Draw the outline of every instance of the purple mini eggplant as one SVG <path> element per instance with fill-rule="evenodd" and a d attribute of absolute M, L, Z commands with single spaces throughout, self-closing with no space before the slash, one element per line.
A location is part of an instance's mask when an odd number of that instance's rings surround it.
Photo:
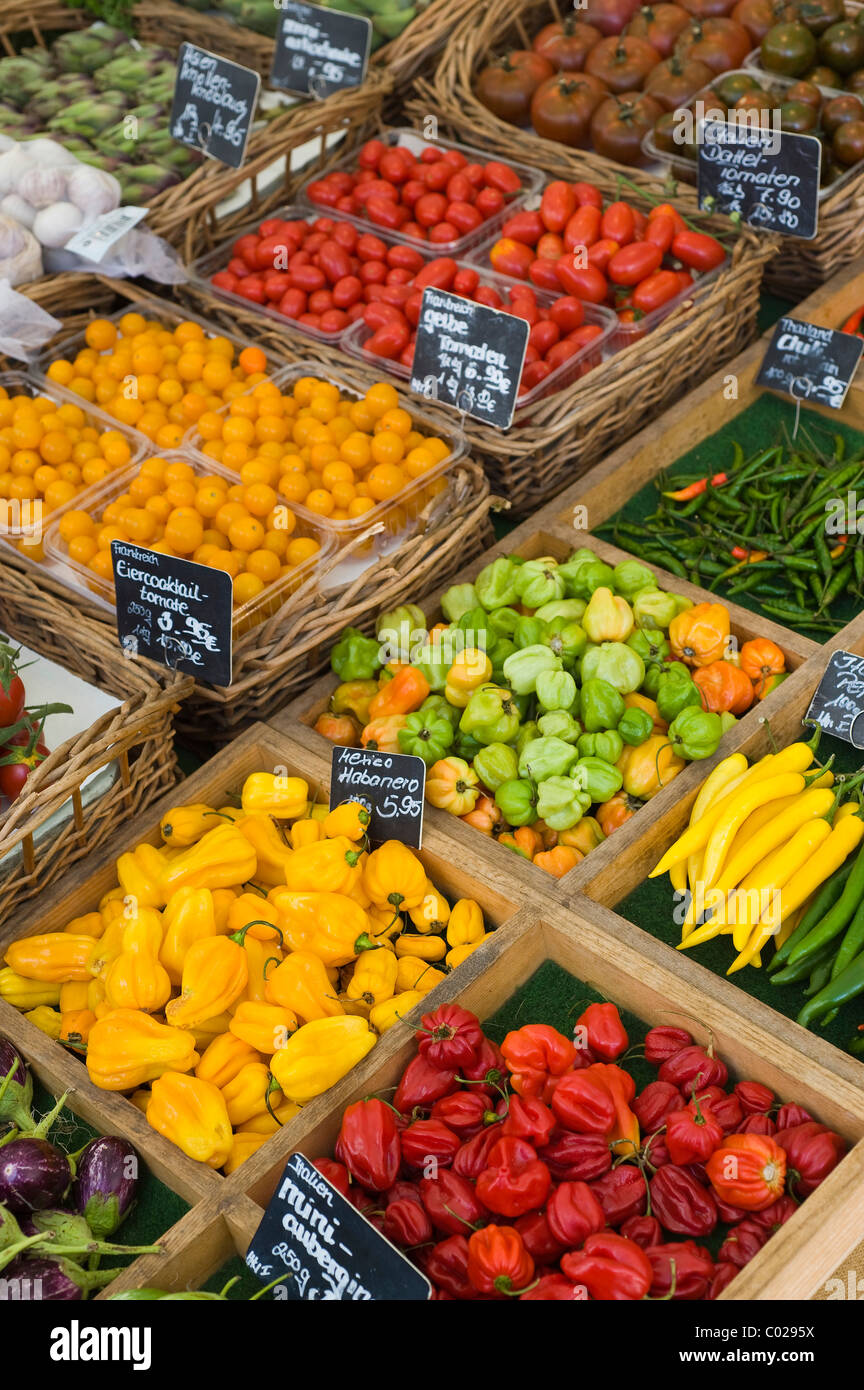
<path fill-rule="evenodd" d="M 25 1060 L 11 1041 L 4 1035 L 0 1035 L 0 1123 L 9 1122 L 19 1129 L 25 1131 L 33 1128 L 34 1123 L 31 1111 L 33 1092 L 33 1082 Z"/>
<path fill-rule="evenodd" d="M 0 1148 L 0 1203 L 5 1203 L 16 1215 L 58 1206 L 71 1181 L 72 1171 L 68 1158 L 45 1139 L 26 1136 L 12 1141 Z"/>
<path fill-rule="evenodd" d="M 99 1239 L 105 1239 L 117 1230 L 133 1205 L 138 1185 L 139 1160 L 135 1148 L 116 1136 L 102 1136 L 90 1142 L 79 1157 L 76 1167 L 77 1174 L 72 1193 L 72 1204 L 85 1218 L 94 1235 Z"/>
<path fill-rule="evenodd" d="M 103 1287 L 117 1277 L 117 1270 L 87 1271 L 67 1259 L 38 1256 L 20 1256 L 7 1266 L 3 1276 L 8 1287 L 13 1287 L 19 1280 L 27 1289 L 27 1296 L 34 1301 L 67 1301 L 82 1300 L 89 1291 Z"/>

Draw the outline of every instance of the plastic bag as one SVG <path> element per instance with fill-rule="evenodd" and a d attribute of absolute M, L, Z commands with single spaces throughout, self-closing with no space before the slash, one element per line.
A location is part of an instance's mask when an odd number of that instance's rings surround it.
<path fill-rule="evenodd" d="M 168 243 L 145 228 L 134 228 L 116 242 L 98 263 L 62 250 L 44 252 L 45 269 L 51 273 L 70 271 L 98 273 L 114 279 L 146 277 L 160 284 L 177 284 L 185 282 L 188 277 L 178 254 Z"/>
<path fill-rule="evenodd" d="M 7 278 L 0 281 L 0 354 L 28 362 L 62 327 L 62 323 L 49 314 L 33 301 L 15 291 Z"/>

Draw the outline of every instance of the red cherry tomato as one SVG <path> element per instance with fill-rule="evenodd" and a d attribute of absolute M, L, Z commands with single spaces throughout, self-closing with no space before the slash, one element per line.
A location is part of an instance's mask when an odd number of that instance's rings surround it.
<path fill-rule="evenodd" d="M 521 191 L 522 186 L 520 177 L 514 170 L 507 165 L 499 161 L 489 161 L 484 166 L 485 183 L 504 194 L 514 194 Z"/>
<path fill-rule="evenodd" d="M 216 273 L 211 278 L 211 284 L 215 287 L 231 293 L 235 292 L 238 282 L 238 276 L 227 269 Z"/>
<path fill-rule="evenodd" d="M 295 267 L 291 270 L 290 275 L 292 286 L 302 290 L 308 294 L 324 288 L 327 284 L 327 280 L 323 271 L 318 267 L 310 264 Z"/>
<path fill-rule="evenodd" d="M 449 245 L 458 240 L 460 235 L 458 228 L 450 222 L 445 220 L 436 224 L 428 231 L 428 239 L 430 243 L 441 245 Z"/>
<path fill-rule="evenodd" d="M 292 276 L 284 271 L 268 271 L 264 278 L 264 288 L 267 299 L 274 301 L 278 300 L 292 287 Z"/>
<path fill-rule="evenodd" d="M 557 261 L 553 262 L 539 257 L 533 261 L 528 270 L 528 276 L 533 285 L 541 289 L 557 294 L 561 287 L 556 271 Z"/>
<path fill-rule="evenodd" d="M 584 301 L 601 303 L 606 296 L 607 282 L 605 275 L 595 267 L 589 265 L 580 269 L 574 263 L 573 256 L 565 253 L 556 264 L 555 268 L 559 283 L 566 293 Z"/>
<path fill-rule="evenodd" d="M 447 199 L 451 202 L 466 202 L 474 204 L 477 194 L 477 190 L 469 177 L 463 172 L 457 172 L 452 175 L 445 189 Z"/>
<path fill-rule="evenodd" d="M 506 205 L 506 200 L 500 190 L 490 187 L 484 187 L 478 193 L 474 205 L 481 214 L 484 220 L 488 220 L 502 211 Z"/>
<path fill-rule="evenodd" d="M 632 286 L 659 269 L 663 256 L 659 247 L 649 242 L 639 242 L 625 246 L 612 257 L 607 268 L 608 277 L 616 285 Z"/>
<path fill-rule="evenodd" d="M 401 308 L 412 295 L 413 289 L 407 282 L 397 284 L 387 284 L 382 287 L 381 302 L 394 305 Z"/>
<path fill-rule="evenodd" d="M 331 285 L 350 274 L 352 269 L 351 260 L 346 250 L 334 239 L 325 239 L 318 251 L 317 263 L 327 277 Z"/>
<path fill-rule="evenodd" d="M 414 288 L 421 291 L 428 286 L 441 290 L 451 289 L 458 269 L 456 261 L 449 257 L 437 257 L 427 263 L 421 271 L 414 277 Z"/>
<path fill-rule="evenodd" d="M 387 146 L 379 139 L 372 139 L 362 146 L 358 156 L 358 163 L 361 167 L 376 170 L 382 157 L 387 151 Z"/>
<path fill-rule="evenodd" d="M 535 249 L 537 258 L 543 260 L 557 261 L 566 249 L 562 236 L 552 232 L 547 232 L 540 238 Z"/>
<path fill-rule="evenodd" d="M 368 199 L 365 205 L 366 215 L 373 224 L 397 231 L 409 218 L 409 210 L 397 202 L 385 197 L 374 195 Z"/>
<path fill-rule="evenodd" d="M 400 309 L 393 305 L 380 301 L 367 305 L 364 314 L 364 322 L 375 331 L 387 324 L 406 322 L 405 316 Z"/>
<path fill-rule="evenodd" d="M 430 228 L 443 219 L 448 208 L 447 200 L 443 193 L 427 192 L 415 204 L 413 210 L 414 220 L 424 227 Z"/>
<path fill-rule="evenodd" d="M 621 249 L 618 243 L 608 238 L 602 238 L 591 246 L 587 252 L 587 263 L 605 274 L 611 259 Z"/>
<path fill-rule="evenodd" d="M 387 259 L 388 248 L 385 242 L 380 238 L 370 233 L 364 233 L 357 240 L 356 251 L 361 260 L 368 260 L 383 261 Z"/>
<path fill-rule="evenodd" d="M 307 308 L 307 295 L 302 291 L 292 287 L 284 294 L 277 307 L 280 313 L 291 319 L 299 319 L 301 315 L 305 313 Z"/>
<path fill-rule="evenodd" d="M 454 294 L 469 298 L 473 296 L 479 284 L 479 275 L 477 271 L 467 268 L 462 268 L 457 271 L 452 284 L 452 290 Z"/>
<path fill-rule="evenodd" d="M 488 307 L 499 309 L 505 307 L 504 302 L 499 292 L 490 286 L 480 285 L 475 294 L 475 301 Z"/>
<path fill-rule="evenodd" d="M 363 292 L 363 283 L 358 276 L 352 274 L 344 277 L 333 286 L 333 302 L 336 307 L 342 309 L 348 309 L 362 298 Z"/>
<path fill-rule="evenodd" d="M 358 272 L 359 277 L 364 285 L 381 284 L 386 283 L 387 269 L 385 262 L 369 260 L 361 265 Z"/>
<path fill-rule="evenodd" d="M 562 296 L 550 307 L 549 314 L 550 320 L 559 327 L 562 333 L 569 334 L 580 327 L 584 321 L 584 311 L 582 301 L 572 296 Z"/>
<path fill-rule="evenodd" d="M 330 333 L 342 332 L 349 324 L 348 314 L 341 310 L 336 308 L 332 308 L 322 313 L 320 326 L 322 331 Z"/>
<path fill-rule="evenodd" d="M 561 339 L 561 328 L 550 317 L 535 323 L 531 328 L 529 335 L 529 345 L 535 348 L 542 358 L 544 357 L 551 347 Z"/>
<path fill-rule="evenodd" d="M 501 234 L 503 238 L 517 241 L 525 245 L 533 247 L 546 232 L 546 228 L 539 211 L 524 210 L 515 213 L 505 220 L 501 228 Z"/>
<path fill-rule="evenodd" d="M 456 227 L 461 235 L 465 235 L 483 225 L 483 218 L 480 212 L 469 202 L 452 202 L 447 206 L 445 221 Z"/>
<path fill-rule="evenodd" d="M 571 251 L 578 246 L 589 247 L 600 238 L 601 215 L 600 209 L 592 204 L 584 204 L 569 218 L 564 229 L 564 251 Z"/>
<path fill-rule="evenodd" d="M 468 162 L 466 156 L 460 151 L 453 149 L 449 149 L 444 152 L 442 157 L 444 162 L 448 163 L 452 169 L 459 171 L 466 167 Z"/>
<path fill-rule="evenodd" d="M 400 322 L 393 321 L 378 328 L 364 344 L 364 348 L 369 352 L 375 355 L 390 359 L 396 359 L 409 343 L 410 331 L 407 321 L 403 317 Z"/>
<path fill-rule="evenodd" d="M 599 189 L 593 184 L 578 181 L 571 185 L 579 208 L 588 205 L 602 209 L 603 203 L 603 197 Z"/>
<path fill-rule="evenodd" d="M 635 287 L 632 298 L 632 307 L 647 314 L 667 303 L 682 292 L 676 272 L 669 270 L 659 270 L 653 274 L 648 276 Z"/>
<path fill-rule="evenodd" d="M 561 233 L 577 209 L 576 196 L 571 185 L 562 180 L 556 180 L 546 186 L 541 199 L 540 214 L 546 230 L 555 233 Z"/>
<path fill-rule="evenodd" d="M 489 258 L 493 268 L 498 272 L 519 279 L 525 278 L 536 258 L 532 249 L 523 243 L 507 238 L 500 238 L 489 251 Z"/>
<path fill-rule="evenodd" d="M 443 192 L 454 172 L 453 167 L 449 162 L 442 159 L 426 165 L 423 176 L 428 191 L 435 192 Z"/>
<path fill-rule="evenodd" d="M 675 223 L 671 217 L 664 215 L 649 218 L 644 233 L 644 240 L 659 246 L 664 253 L 669 250 L 676 231 Z"/>
<path fill-rule="evenodd" d="M 406 269 L 413 274 L 420 270 L 425 262 L 422 256 L 415 248 L 402 245 L 394 245 L 387 250 L 385 258 L 389 267 Z"/>
<path fill-rule="evenodd" d="M 602 216 L 600 236 L 617 242 L 622 248 L 633 240 L 635 228 L 634 210 L 625 202 L 620 201 L 609 204 Z"/>
<path fill-rule="evenodd" d="M 335 224 L 332 235 L 334 240 L 349 253 L 355 252 L 359 235 L 356 228 L 349 223 L 340 221 Z"/>
<path fill-rule="evenodd" d="M 388 150 L 382 155 L 378 164 L 378 172 L 381 178 L 397 185 L 404 183 L 412 174 L 415 163 L 413 156 L 403 147 L 397 147 Z"/>
<path fill-rule="evenodd" d="M 704 272 L 709 271 L 722 264 L 726 257 L 726 253 L 720 242 L 710 235 L 686 229 L 677 234 L 672 243 L 671 252 L 686 267 Z"/>
<path fill-rule="evenodd" d="M 686 223 L 676 208 L 671 204 L 667 203 L 653 206 L 648 216 L 648 222 L 652 221 L 655 217 L 667 217 L 671 218 L 675 226 L 676 233 L 686 231 Z"/>
<path fill-rule="evenodd" d="M 319 315 L 323 315 L 334 307 L 332 292 L 326 288 L 312 293 L 309 297 L 308 310 Z"/>
<path fill-rule="evenodd" d="M 402 185 L 401 190 L 401 202 L 409 208 L 413 208 L 419 198 L 423 196 L 427 191 L 425 183 L 421 180 L 417 178 L 411 178 Z"/>

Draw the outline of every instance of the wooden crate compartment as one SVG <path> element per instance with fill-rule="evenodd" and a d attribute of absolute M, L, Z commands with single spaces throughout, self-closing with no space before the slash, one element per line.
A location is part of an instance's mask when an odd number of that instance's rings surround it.
<path fill-rule="evenodd" d="M 516 553 L 528 559 L 551 555 L 561 562 L 579 545 L 592 549 L 611 565 L 632 557 L 626 552 L 550 516 L 551 508 L 540 514 L 545 523 L 538 528 L 536 518 L 523 524 L 462 571 L 456 582 L 467 582 L 496 557 Z M 332 744 L 311 727 L 326 708 L 339 680 L 330 672 L 269 721 L 272 727 L 293 737 L 329 760 Z M 818 645 L 778 624 L 770 624 L 734 603 L 727 603 L 733 632 L 741 642 L 757 636 L 771 636 L 785 651 L 788 670 L 798 672 L 809 658 L 821 650 Z M 512 852 L 500 846 L 482 832 L 427 804 L 425 812 L 426 822 L 461 840 L 464 835 L 466 847 L 474 857 L 484 856 L 504 874 L 513 872 Z M 558 881 L 544 870 L 522 859 L 517 872 L 531 888 L 558 898 L 567 897 L 591 877 L 590 864 L 596 849 L 579 865 Z M 714 759 L 689 764 L 650 805 L 669 805 L 681 798 L 683 788 L 696 790 L 713 764 L 733 750 L 731 740 L 740 736 L 738 727 L 726 734 Z M 701 603 L 718 597 L 649 563 L 661 588 L 669 588 Z M 740 724 L 749 728 L 775 706 L 777 697 L 773 695 L 744 714 Z M 615 834 L 630 837 L 644 833 L 652 814 L 643 810 Z M 444 586 L 424 608 L 429 626 L 441 619 L 440 599 L 448 586 Z M 789 689 L 793 676 L 776 694 Z"/>
<path fill-rule="evenodd" d="M 205 1201 L 192 1209 L 166 1233 L 161 1254 L 140 1255 L 98 1298 L 105 1300 L 115 1293 L 146 1287 L 156 1287 L 172 1293 L 200 1289 L 229 1261 L 244 1254 L 254 1233 L 253 1218 L 260 1213 L 254 1205 L 241 1195 L 230 1198 Z"/>
<path fill-rule="evenodd" d="M 550 959 L 650 1025 L 686 1014 L 689 1028 L 703 1043 L 713 1037 L 717 1052 L 736 1075 L 768 1084 L 782 1099 L 795 1099 L 855 1145 L 839 1166 L 721 1296 L 729 1301 L 811 1298 L 864 1235 L 864 1087 L 824 1069 L 819 1059 L 801 1055 L 794 1045 L 729 1000 L 706 994 L 681 971 L 641 953 L 638 945 L 619 936 L 612 953 L 605 927 L 587 914 L 550 905 L 538 913 L 527 908 L 494 938 L 484 959 L 473 957 L 462 971 L 428 995 L 428 1008 L 452 998 L 484 1019 L 495 1012 L 536 969 Z M 411 1029 L 400 1022 L 371 1055 L 361 1085 L 353 1074 L 303 1111 L 279 1135 L 226 1180 L 226 1192 L 244 1192 L 263 1208 L 276 1188 L 288 1155 L 299 1150 L 311 1158 L 331 1153 L 345 1107 L 366 1095 L 392 1087 L 415 1050 Z"/>

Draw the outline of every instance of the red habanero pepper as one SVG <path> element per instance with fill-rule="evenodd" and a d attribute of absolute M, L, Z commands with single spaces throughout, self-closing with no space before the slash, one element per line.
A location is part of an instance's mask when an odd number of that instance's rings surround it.
<path fill-rule="evenodd" d="M 423 1015 L 420 1027 L 415 1034 L 419 1053 L 429 1064 L 440 1069 L 452 1068 L 458 1070 L 465 1065 L 469 1065 L 475 1060 L 483 1040 L 483 1035 L 479 1020 L 475 1015 L 455 1004 L 444 1004 L 434 1011 Z"/>
<path fill-rule="evenodd" d="M 553 1234 L 546 1213 L 539 1211 L 533 1211 L 522 1216 L 515 1221 L 514 1226 L 521 1236 L 527 1250 L 537 1264 L 546 1265 L 557 1263 L 561 1256 L 568 1247 L 560 1243 Z"/>
<path fill-rule="evenodd" d="M 800 1105 L 793 1103 L 787 1103 L 779 1107 L 775 1119 L 778 1130 L 789 1129 L 813 1121 L 813 1117 Z"/>
<path fill-rule="evenodd" d="M 565 1182 L 559 1185 L 547 1203 L 546 1215 L 552 1235 L 567 1249 L 579 1248 L 588 1236 L 604 1229 L 606 1222 L 604 1211 L 588 1184 L 580 1182 Z"/>
<path fill-rule="evenodd" d="M 520 1301 L 572 1301 L 584 1299 L 584 1295 L 580 1290 L 561 1275 L 556 1273 L 542 1276 L 532 1288 L 520 1295 Z"/>
<path fill-rule="evenodd" d="M 409 1114 L 416 1108 L 430 1108 L 435 1101 L 457 1089 L 454 1069 L 443 1070 L 434 1066 L 419 1054 L 409 1062 L 402 1075 L 393 1100 L 394 1108 L 404 1114 Z"/>
<path fill-rule="evenodd" d="M 458 1174 L 449 1169 L 440 1169 L 436 1177 L 422 1179 L 420 1183 L 421 1199 L 435 1229 L 444 1233 L 465 1235 L 488 1215 L 473 1186 Z"/>
<path fill-rule="evenodd" d="M 410 1168 L 423 1171 L 430 1160 L 442 1167 L 450 1167 L 456 1154 L 461 1146 L 461 1141 L 458 1135 L 439 1120 L 432 1119 L 424 1120 L 420 1119 L 414 1122 L 401 1132 L 400 1140 L 403 1161 Z"/>
<path fill-rule="evenodd" d="M 468 1240 L 464 1235 L 458 1234 L 438 1243 L 428 1254 L 423 1262 L 424 1271 L 436 1287 L 458 1300 L 471 1300 L 477 1298 L 477 1292 L 468 1279 Z"/>
<path fill-rule="evenodd" d="M 733 1225 L 746 1218 L 749 1213 L 733 1204 L 726 1201 L 715 1193 L 715 1202 L 717 1206 L 718 1216 L 719 1221 L 728 1225 Z"/>
<path fill-rule="evenodd" d="M 723 1200 L 749 1212 L 768 1208 L 783 1194 L 787 1163 L 787 1155 L 773 1137 L 750 1134 L 729 1135 L 706 1163 L 706 1172 L 712 1187 Z"/>
<path fill-rule="evenodd" d="M 551 1107 L 559 1123 L 566 1129 L 579 1133 L 606 1136 L 610 1135 L 615 1124 L 616 1114 L 614 1101 L 608 1089 L 595 1074 L 593 1066 L 564 1076 L 558 1083 L 552 1096 Z"/>
<path fill-rule="evenodd" d="M 643 1157 L 654 1170 L 672 1162 L 665 1140 L 665 1134 L 650 1135 L 643 1152 Z"/>
<path fill-rule="evenodd" d="M 758 1225 L 763 1226 L 773 1234 L 797 1211 L 798 1205 L 792 1197 L 783 1195 L 772 1206 L 755 1213 L 750 1213 L 750 1218 Z"/>
<path fill-rule="evenodd" d="M 751 1218 L 747 1218 L 732 1226 L 726 1235 L 718 1253 L 718 1258 L 722 1261 L 731 1263 L 739 1268 L 743 1268 L 762 1248 L 770 1237 L 771 1232 L 765 1228 L 760 1226 Z"/>
<path fill-rule="evenodd" d="M 778 1129 L 773 1141 L 784 1151 L 789 1178 L 790 1192 L 799 1200 L 811 1194 L 837 1165 L 846 1152 L 848 1146 L 842 1137 L 825 1126 L 811 1120 L 790 1128 Z"/>
<path fill-rule="evenodd" d="M 352 1104 L 345 1110 L 335 1148 L 336 1159 L 345 1165 L 354 1179 L 370 1190 L 382 1192 L 390 1188 L 398 1175 L 401 1159 L 399 1134 L 393 1109 L 375 1097 Z"/>
<path fill-rule="evenodd" d="M 633 1111 L 643 1132 L 650 1134 L 662 1126 L 670 1112 L 680 1109 L 682 1100 L 681 1093 L 668 1082 L 655 1081 L 647 1084 L 634 1100 L 632 1106 Z"/>
<path fill-rule="evenodd" d="M 715 1270 L 714 1262 L 709 1252 L 692 1240 L 673 1243 L 662 1243 L 646 1249 L 645 1253 L 652 1266 L 653 1277 L 650 1292 L 651 1298 L 665 1298 L 671 1294 L 672 1301 L 700 1301 L 706 1298 Z"/>
<path fill-rule="evenodd" d="M 644 1215 L 647 1207 L 648 1189 L 646 1178 L 636 1165 L 622 1164 L 591 1184 L 591 1189 L 604 1211 L 608 1224 L 616 1229 L 632 1217 Z"/>
<path fill-rule="evenodd" d="M 855 311 L 844 323 L 840 331 L 852 335 L 862 336 L 861 329 L 862 320 L 864 320 L 864 305 Z"/>
<path fill-rule="evenodd" d="M 589 1236 L 581 1251 L 569 1253 L 562 1258 L 561 1267 L 563 1274 L 575 1284 L 584 1286 L 591 1298 L 601 1301 L 634 1301 L 642 1299 L 649 1291 L 653 1278 L 652 1266 L 644 1252 L 633 1242 L 613 1233 L 605 1232 Z"/>
<path fill-rule="evenodd" d="M 673 1164 L 681 1165 L 706 1161 L 722 1141 L 724 1131 L 710 1107 L 695 1098 L 686 1108 L 672 1111 L 666 1116 L 666 1142 Z"/>
<path fill-rule="evenodd" d="M 609 1092 L 615 1111 L 615 1121 L 610 1137 L 614 1140 L 613 1153 L 626 1158 L 638 1152 L 640 1144 L 640 1133 L 638 1121 L 630 1106 L 635 1094 L 635 1082 L 632 1076 L 614 1063 L 596 1063 L 581 1074 L 595 1078 Z"/>
<path fill-rule="evenodd" d="M 484 1037 L 482 1044 L 473 1062 L 461 1068 L 459 1074 L 462 1079 L 471 1083 L 471 1091 L 488 1097 L 499 1096 L 501 1087 L 506 1078 L 506 1065 L 502 1052 L 494 1042 Z"/>
<path fill-rule="evenodd" d="M 629 1039 L 620 1017 L 617 1007 L 611 1003 L 591 1003 L 577 1019 L 576 1027 L 584 1028 L 588 1045 L 598 1059 L 605 1061 L 613 1061 L 625 1051 L 629 1044 Z"/>
<path fill-rule="evenodd" d="M 553 1177 L 558 1180 L 581 1181 L 590 1181 L 608 1172 L 612 1165 L 612 1153 L 605 1136 L 597 1134 L 585 1134 L 565 1131 L 552 1138 L 548 1144 L 538 1149 L 538 1157 L 547 1164 Z"/>
<path fill-rule="evenodd" d="M 572 1068 L 576 1058 L 576 1050 L 572 1041 L 550 1026 L 542 1024 L 530 1024 L 506 1034 L 501 1050 L 511 1077 L 512 1088 L 520 1095 L 538 1097 L 545 1100 L 550 1081 L 563 1075 Z"/>
<path fill-rule="evenodd" d="M 722 1128 L 725 1135 L 737 1132 L 744 1118 L 742 1108 L 738 1099 L 733 1093 L 725 1093 L 710 1102 L 710 1106 L 715 1118 Z"/>
<path fill-rule="evenodd" d="M 384 1215 L 382 1225 L 382 1233 L 394 1244 L 404 1249 L 423 1244 L 433 1238 L 432 1224 L 421 1203 L 405 1198 L 389 1203 Z"/>
<path fill-rule="evenodd" d="M 689 501 L 705 492 L 710 483 L 711 488 L 720 487 L 728 481 L 728 476 L 724 471 L 709 477 L 707 476 L 692 482 L 677 490 L 663 492 L 664 496 L 676 501 Z"/>
<path fill-rule="evenodd" d="M 556 1118 L 551 1109 L 537 1098 L 531 1097 L 523 1098 L 517 1094 L 509 1097 L 508 1102 L 503 1102 L 507 1107 L 507 1112 L 502 1124 L 502 1135 L 526 1139 L 537 1148 L 546 1144 L 556 1126 Z"/>
<path fill-rule="evenodd" d="M 534 1275 L 534 1262 L 515 1228 L 491 1225 L 475 1233 L 468 1239 L 468 1278 L 477 1292 L 504 1297 L 516 1295 L 526 1290 Z"/>
<path fill-rule="evenodd" d="M 358 1211 L 371 1219 L 371 1213 L 380 1208 L 380 1200 L 358 1184 L 353 1182 L 346 1197 Z"/>
<path fill-rule="evenodd" d="M 707 1296 L 708 1301 L 715 1301 L 739 1273 L 738 1267 L 728 1262 L 718 1262 L 715 1268 L 715 1272 Z"/>
<path fill-rule="evenodd" d="M 695 1090 L 701 1090 L 711 1085 L 725 1086 L 728 1079 L 728 1071 L 724 1063 L 718 1058 L 711 1056 L 700 1046 L 695 1045 L 686 1047 L 664 1061 L 658 1075 L 660 1080 L 665 1080 L 678 1087 L 687 1097 Z"/>
<path fill-rule="evenodd" d="M 422 1200 L 417 1182 L 402 1180 L 397 1180 L 389 1190 L 384 1194 L 387 1204 L 397 1201 L 406 1200 L 413 1200 L 422 1206 Z"/>
<path fill-rule="evenodd" d="M 644 1215 L 631 1217 L 619 1227 L 619 1234 L 633 1241 L 646 1251 L 650 1246 L 663 1244 L 663 1232 L 659 1222 L 656 1217 Z"/>
<path fill-rule="evenodd" d="M 776 1133 L 776 1124 L 768 1114 L 752 1113 L 745 1116 L 738 1127 L 737 1133 L 758 1134 L 772 1136 Z"/>
<path fill-rule="evenodd" d="M 499 1122 L 479 1132 L 463 1143 L 454 1158 L 452 1167 L 454 1172 L 465 1178 L 476 1179 L 488 1166 L 489 1154 L 502 1137 L 502 1128 Z"/>
<path fill-rule="evenodd" d="M 488 1166 L 477 1178 L 476 1187 L 477 1195 L 489 1210 L 508 1217 L 517 1217 L 529 1211 L 542 1207 L 547 1197 L 551 1183 L 550 1171 L 537 1157 L 534 1147 L 524 1139 L 503 1137 L 490 1152 Z"/>
<path fill-rule="evenodd" d="M 649 1181 L 651 1208 L 667 1231 L 671 1233 L 705 1237 L 713 1230 L 717 1222 L 717 1209 L 712 1193 L 698 1182 L 688 1170 L 669 1164 L 660 1169 Z M 723 1150 L 717 1150 L 709 1161 L 709 1169 L 716 1156 Z"/>
<path fill-rule="evenodd" d="M 431 1110 L 431 1118 L 440 1121 L 446 1125 L 464 1140 L 482 1131 L 488 1123 L 494 1123 L 495 1113 L 489 1110 L 486 1097 L 477 1090 L 454 1092 L 436 1101 Z M 487 1121 L 487 1116 L 493 1117 Z"/>
<path fill-rule="evenodd" d="M 319 1158 L 313 1161 L 313 1165 L 332 1186 L 348 1199 L 351 1182 L 350 1174 L 344 1164 L 328 1158 Z"/>
<path fill-rule="evenodd" d="M 693 1045 L 693 1038 L 686 1030 L 667 1026 L 658 1026 L 649 1030 L 645 1038 L 644 1048 L 645 1060 L 658 1066 L 677 1053 Z"/>

